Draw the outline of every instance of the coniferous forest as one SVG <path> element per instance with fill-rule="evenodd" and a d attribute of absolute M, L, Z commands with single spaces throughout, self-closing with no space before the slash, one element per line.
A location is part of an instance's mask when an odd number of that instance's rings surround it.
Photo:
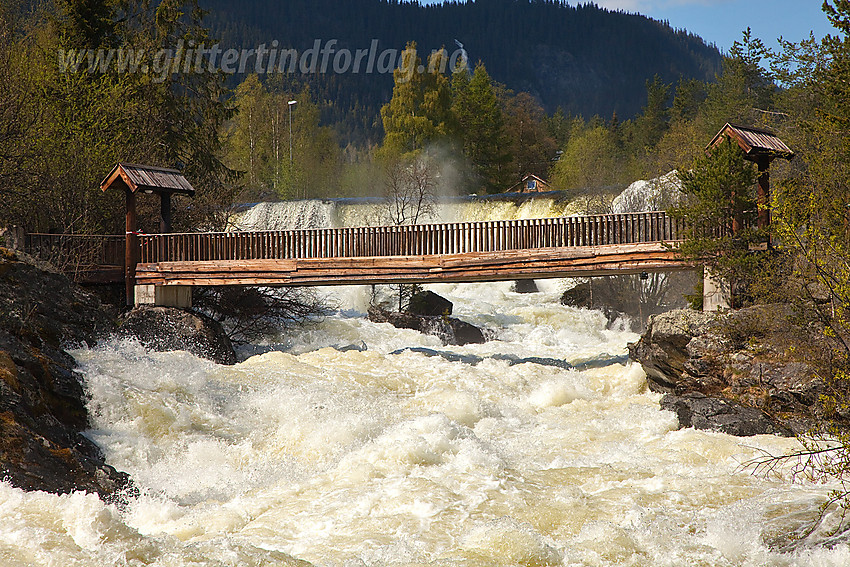
<path fill-rule="evenodd" d="M 513 0 L 482 0 L 421 6 L 416 3 L 380 0 L 356 0 L 351 2 L 298 0 L 279 2 L 257 0 L 235 3 L 224 0 L 202 0 L 201 5 L 211 11 L 207 23 L 223 46 L 251 48 L 277 41 L 281 47 L 292 47 L 304 52 L 317 40 L 337 40 L 339 49 L 369 48 L 373 40 L 378 40 L 378 49 L 403 49 L 408 42 L 416 42 L 424 58 L 435 49 L 455 50 L 459 41 L 467 53 L 472 66 L 481 60 L 494 80 L 517 92 L 528 92 L 549 114 L 559 109 L 572 115 L 631 118 L 643 107 L 646 80 L 658 75 L 665 83 L 675 83 L 680 77 L 709 81 L 720 68 L 720 52 L 698 37 L 640 15 L 611 11 L 588 4 L 573 7 L 556 0 L 517 2 Z M 294 85 L 309 84 L 322 104 L 323 118 L 330 123 L 342 122 L 339 130 L 344 141 L 380 141 L 381 125 L 377 112 L 392 92 L 392 78 L 389 74 L 303 75 L 297 73 L 286 77 Z"/>

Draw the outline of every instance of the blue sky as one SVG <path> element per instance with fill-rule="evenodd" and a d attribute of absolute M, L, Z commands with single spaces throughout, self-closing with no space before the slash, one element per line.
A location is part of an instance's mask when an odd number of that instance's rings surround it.
<path fill-rule="evenodd" d="M 821 10 L 822 0 L 595 0 L 595 4 L 614 10 L 618 9 L 643 14 L 655 19 L 666 20 L 675 28 L 683 28 L 700 36 L 709 43 L 713 43 L 726 53 L 735 41 L 740 40 L 743 31 L 748 27 L 752 29 L 754 37 L 762 39 L 768 47 L 776 47 L 776 39 L 780 36 L 792 41 L 798 41 L 807 37 L 812 30 L 818 38 L 834 30 Z M 437 4 L 440 0 L 426 0 L 422 3 Z M 570 4 L 585 3 L 584 0 L 571 0 Z"/>
<path fill-rule="evenodd" d="M 621 9 L 646 15 L 656 19 L 668 20 L 673 27 L 686 29 L 704 38 L 707 42 L 716 44 L 722 51 L 728 51 L 733 42 L 740 39 L 743 31 L 748 27 L 752 28 L 753 36 L 761 39 L 770 47 L 774 47 L 779 36 L 792 41 L 798 41 L 807 37 L 812 30 L 818 38 L 834 31 L 821 9 L 822 0 L 597 0 L 596 4 L 612 9 Z"/>

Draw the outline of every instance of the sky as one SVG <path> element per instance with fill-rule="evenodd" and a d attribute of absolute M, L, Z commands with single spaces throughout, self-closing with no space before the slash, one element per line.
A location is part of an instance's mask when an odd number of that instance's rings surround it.
<path fill-rule="evenodd" d="M 609 9 L 640 13 L 658 20 L 667 20 L 673 28 L 688 30 L 700 36 L 709 43 L 713 43 L 724 52 L 728 52 L 734 41 L 741 39 L 743 31 L 748 27 L 752 28 L 753 37 L 760 38 L 768 47 L 777 48 L 776 39 L 781 36 L 790 41 L 799 41 L 808 37 L 813 30 L 818 38 L 834 31 L 821 9 L 822 0 L 592 0 L 598 5 Z M 570 4 L 585 3 L 585 0 L 570 0 Z M 439 3 L 439 0 L 424 0 L 428 4 Z"/>
<path fill-rule="evenodd" d="M 790 41 L 798 41 L 806 38 L 812 30 L 818 38 L 834 31 L 821 8 L 822 0 L 596 0 L 597 5 L 612 9 L 620 9 L 645 15 L 660 20 L 668 20 L 673 28 L 683 28 L 700 36 L 709 43 L 715 43 L 723 52 L 728 52 L 734 41 L 741 39 L 743 30 L 750 26 L 754 37 L 760 38 L 770 47 L 775 47 L 777 38 L 781 36 Z"/>

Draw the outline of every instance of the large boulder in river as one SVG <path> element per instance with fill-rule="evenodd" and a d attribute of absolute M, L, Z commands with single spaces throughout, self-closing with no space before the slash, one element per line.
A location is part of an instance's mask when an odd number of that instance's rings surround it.
<path fill-rule="evenodd" d="M 432 316 L 436 317 L 446 315 L 451 315 L 453 310 L 453 305 L 451 301 L 429 290 L 425 290 L 414 294 L 409 300 L 406 312 L 415 315 L 428 316 Z"/>
<path fill-rule="evenodd" d="M 805 431 L 822 416 L 821 395 L 824 391 L 824 384 L 810 364 L 796 356 L 793 346 L 804 331 L 793 326 L 789 307 L 782 305 L 760 305 L 723 314 L 712 314 L 689 310 L 677 310 L 651 317 L 646 330 L 639 342 L 629 345 L 630 358 L 640 363 L 646 372 L 649 389 L 667 394 L 661 405 L 677 412 L 683 427 L 692 424 L 736 434 L 777 433 L 791 429 L 795 432 Z M 749 408 L 761 414 L 762 418 L 756 419 L 754 413 L 740 409 Z M 683 419 L 689 413 L 700 417 Z"/>
<path fill-rule="evenodd" d="M 449 317 L 445 319 L 440 318 L 440 329 L 445 329 L 446 325 L 451 332 L 447 334 L 450 338 L 448 344 L 464 345 L 469 344 L 482 344 L 487 340 L 483 330 L 472 324 L 453 317 Z M 439 332 L 437 336 L 442 336 Z"/>
<path fill-rule="evenodd" d="M 523 294 L 539 293 L 539 289 L 534 279 L 523 279 L 521 280 L 516 280 L 510 289 L 516 293 Z"/>
<path fill-rule="evenodd" d="M 103 455 L 95 444 L 80 433 L 89 427 L 82 377 L 75 371 L 76 361 L 63 349 L 67 345 L 89 344 L 114 330 L 114 318 L 98 299 L 72 283 L 63 275 L 22 254 L 0 248 L 0 477 L 23 489 L 63 493 L 80 490 L 99 494 L 102 498 L 110 498 L 129 485 L 128 476 L 105 464 Z"/>
<path fill-rule="evenodd" d="M 587 282 L 579 283 L 563 292 L 561 299 L 561 304 L 573 307 L 588 308 L 592 308 L 596 305 L 593 301 L 592 289 L 591 282 Z"/>
<path fill-rule="evenodd" d="M 713 314 L 690 310 L 677 310 L 651 318 L 644 334 L 638 342 L 629 345 L 630 357 L 634 360 L 640 362 L 647 374 L 650 390 L 667 393 L 693 391 L 705 389 L 706 384 L 723 385 L 722 371 L 716 364 L 716 359 L 706 355 L 712 352 L 717 352 L 724 348 L 720 335 L 715 331 L 717 320 Z"/>
<path fill-rule="evenodd" d="M 237 359 L 231 342 L 219 323 L 205 315 L 177 308 L 149 306 L 140 306 L 123 315 L 119 323 L 119 333 L 124 336 L 134 337 L 147 348 L 159 351 L 167 351 L 184 350 L 221 364 L 231 365 L 236 363 Z"/>
<path fill-rule="evenodd" d="M 434 335 L 440 338 L 444 345 L 450 344 L 454 345 L 477 344 L 486 342 L 486 337 L 481 329 L 471 324 L 452 317 L 444 316 L 429 316 L 417 315 L 407 312 L 391 312 L 379 306 L 372 306 L 367 313 L 370 321 L 378 323 L 389 323 L 395 327 L 416 330 L 423 333 Z"/>

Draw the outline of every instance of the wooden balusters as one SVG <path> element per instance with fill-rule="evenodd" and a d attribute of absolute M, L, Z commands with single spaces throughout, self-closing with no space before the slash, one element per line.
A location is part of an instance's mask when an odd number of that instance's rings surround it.
<path fill-rule="evenodd" d="M 547 219 L 522 219 L 510 221 L 491 221 L 394 226 L 245 232 L 142 235 L 138 238 L 141 263 L 169 261 L 200 261 L 325 258 L 344 257 L 419 255 L 440 255 L 559 247 L 592 246 L 680 240 L 685 234 L 685 220 L 668 217 L 663 211 L 634 213 L 563 217 Z M 48 246 L 39 240 L 40 235 L 27 235 L 26 247 Z M 45 235 L 44 242 L 56 237 L 70 235 Z"/>

